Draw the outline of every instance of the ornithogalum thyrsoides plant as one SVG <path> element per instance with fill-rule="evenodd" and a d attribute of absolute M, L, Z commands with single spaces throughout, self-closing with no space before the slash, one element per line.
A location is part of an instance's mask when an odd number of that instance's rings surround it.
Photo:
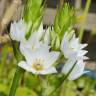
<path fill-rule="evenodd" d="M 75 22 L 74 10 L 73 8 L 68 5 L 70 4 L 64 4 L 62 7 L 58 8 L 56 16 L 54 21 L 54 25 L 53 26 L 49 26 L 44 29 L 43 27 L 43 23 L 42 19 L 45 7 L 42 1 L 43 0 L 27 0 L 24 10 L 22 18 L 18 21 L 13 21 L 13 23 L 11 23 L 10 32 L 9 34 L 12 40 L 12 42 L 15 58 L 16 58 L 18 63 L 17 66 L 16 73 L 15 73 L 11 89 L 10 90 L 9 96 L 15 96 L 15 93 L 18 86 L 18 83 L 21 77 L 25 72 L 26 71 L 32 73 L 33 75 L 38 77 L 40 81 L 40 91 L 36 90 L 36 94 L 39 96 L 52 96 L 56 90 L 60 88 L 60 87 L 66 79 L 70 80 L 74 80 L 78 78 L 85 73 L 87 72 L 85 71 L 84 70 L 85 64 L 84 60 L 89 59 L 84 55 L 88 52 L 87 51 L 82 49 L 88 45 L 86 44 L 81 44 L 79 40 L 79 37 L 76 37 L 75 32 L 73 28 L 74 20 Z M 53 80 L 52 82 L 52 78 L 54 78 Z"/>

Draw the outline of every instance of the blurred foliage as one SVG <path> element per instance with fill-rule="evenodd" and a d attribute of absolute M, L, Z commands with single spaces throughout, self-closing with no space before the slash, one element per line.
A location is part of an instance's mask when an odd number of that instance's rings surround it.
<path fill-rule="evenodd" d="M 15 71 L 16 63 L 17 63 L 16 60 L 13 59 L 13 52 L 11 47 L 9 46 L 11 45 L 2 45 L 3 47 L 4 48 L 0 48 L 0 96 L 7 96 L 7 95 L 9 91 L 12 79 Z M 87 76 L 83 76 L 77 80 L 73 81 L 68 81 L 66 80 L 62 86 L 62 87 L 55 91 L 55 93 L 50 95 L 51 96 L 96 96 L 96 80 L 94 80 L 90 78 Z M 28 73 L 26 72 L 22 77 L 22 79 L 20 83 L 21 86 L 18 89 L 16 93 L 16 96 L 39 96 L 35 93 L 38 92 L 38 94 L 41 89 L 40 84 L 41 86 L 41 82 L 39 77 L 37 76 L 35 76 L 30 73 Z M 56 77 L 57 75 L 52 75 L 54 76 L 47 75 L 49 76 L 45 76 L 44 78 L 46 77 L 48 82 L 47 85 L 46 85 L 49 92 L 55 87 L 53 87 L 54 83 L 56 86 L 56 81 L 57 83 L 59 79 L 61 76 L 62 75 L 58 75 L 60 77 Z M 45 84 L 47 83 L 42 83 Z"/>
<path fill-rule="evenodd" d="M 96 27 L 92 29 L 92 35 L 96 35 Z"/>

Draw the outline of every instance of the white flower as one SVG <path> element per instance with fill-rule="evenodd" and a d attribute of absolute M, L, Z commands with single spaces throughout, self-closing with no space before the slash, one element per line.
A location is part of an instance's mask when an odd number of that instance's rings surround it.
<path fill-rule="evenodd" d="M 12 24 L 11 22 L 10 35 L 13 40 L 14 40 L 25 43 L 26 42 L 27 42 L 26 38 L 25 37 L 27 33 L 28 29 L 28 25 L 21 19 L 17 22 L 15 20 Z M 44 29 L 43 31 L 43 26 L 42 21 L 37 31 L 32 33 L 35 33 L 33 34 L 35 35 L 31 34 L 29 41 L 31 41 L 31 37 L 33 40 L 33 35 L 36 41 L 36 39 L 40 40 L 42 37 L 45 31 Z"/>
<path fill-rule="evenodd" d="M 29 51 L 25 49 L 24 54 L 26 61 L 23 61 L 19 62 L 18 66 L 19 64 L 19 68 L 20 67 L 24 69 L 29 72 L 32 72 L 34 74 L 46 74 L 57 73 L 57 72 L 54 66 L 53 65 L 57 59 L 59 55 L 59 52 L 49 52 L 48 50 L 46 51 L 40 48 L 39 50 L 33 53 L 32 53 Z"/>
<path fill-rule="evenodd" d="M 46 39 L 48 37 L 47 35 L 49 34 L 44 32 L 46 31 L 44 30 L 43 29 L 42 22 L 38 30 L 37 31 L 32 33 L 29 39 L 25 42 L 21 42 L 20 45 L 20 49 L 21 53 L 25 56 L 26 61 L 21 61 L 18 65 L 22 68 L 28 71 L 33 73 L 34 74 L 48 74 L 55 73 L 57 72 L 55 68 L 55 67 L 52 66 L 52 65 L 57 59 L 59 55 L 59 52 L 49 52 L 50 46 L 49 48 L 48 44 L 49 43 L 45 44 L 46 43 L 41 41 L 43 35 L 44 36 L 46 35 Z M 43 34 L 45 33 L 45 35 Z"/>
<path fill-rule="evenodd" d="M 69 76 L 68 77 L 69 80 L 74 80 L 78 78 L 85 73 L 86 73 L 84 70 L 85 64 L 86 63 L 82 61 L 84 60 L 80 60 L 76 61 L 76 59 L 72 60 L 67 60 L 62 70 L 63 73 L 67 75 L 69 72 L 70 72 Z M 75 66 L 74 67 L 74 68 L 71 67 Z M 75 64 L 75 65 L 74 66 L 74 64 Z M 71 73 L 70 71 L 71 70 Z"/>
<path fill-rule="evenodd" d="M 68 77 L 69 80 L 74 80 L 81 76 L 81 75 L 85 73 L 84 69 L 85 65 L 84 59 L 85 60 L 89 58 L 85 56 L 84 56 L 87 52 L 88 51 L 82 49 L 84 48 L 88 45 L 86 44 L 80 44 L 79 42 L 79 38 L 77 38 L 75 37 L 75 33 L 73 32 L 69 32 L 71 33 L 66 32 L 63 38 L 61 45 L 61 50 L 63 53 L 66 60 L 67 58 L 67 61 L 66 61 L 62 70 L 63 73 L 67 75 L 69 73 L 70 73 Z"/>
<path fill-rule="evenodd" d="M 10 35 L 12 39 L 20 42 L 20 49 L 21 53 L 23 53 L 23 49 L 26 48 L 27 48 L 27 50 L 35 51 L 40 47 L 41 48 L 45 46 L 46 47 L 45 45 L 48 45 L 46 44 L 42 44 L 40 41 L 45 32 L 44 28 L 43 30 L 43 25 L 41 21 L 41 23 L 38 29 L 38 31 L 37 29 L 34 33 L 33 31 L 32 33 L 28 40 L 27 41 L 25 37 L 28 30 L 27 29 L 28 27 L 22 19 L 20 21 L 16 22 L 14 21 L 12 24 L 11 22 Z M 46 36 L 46 40 L 47 38 L 49 36 Z M 45 33 L 48 34 L 48 33 L 49 32 Z"/>
<path fill-rule="evenodd" d="M 50 47 L 48 46 L 47 42 L 42 42 L 41 39 L 43 35 L 44 37 L 45 30 L 43 30 L 43 27 L 42 22 L 39 28 L 36 32 L 33 32 L 28 40 L 25 41 L 27 42 L 21 42 L 20 45 L 20 50 L 23 55 L 24 55 L 25 48 L 26 50 L 30 50 L 32 52 L 30 53 L 35 52 L 37 51 L 37 50 L 41 48 L 42 49 L 47 51 L 47 49 L 48 51 Z M 47 32 L 46 34 L 48 34 Z M 46 38 L 47 38 L 47 37 L 46 36 Z"/>
<path fill-rule="evenodd" d="M 27 31 L 27 27 L 25 22 L 21 19 L 19 20 L 21 21 L 15 22 L 15 20 L 12 24 L 11 22 L 10 35 L 12 39 L 12 40 L 21 41 L 25 41 L 25 35 Z"/>
<path fill-rule="evenodd" d="M 73 32 L 69 32 L 71 33 L 66 32 L 63 38 L 61 45 L 61 51 L 63 52 L 64 56 L 66 59 L 71 59 L 79 57 L 78 58 L 78 59 L 82 58 L 83 59 L 87 59 L 87 57 L 83 56 L 88 52 L 85 50 L 81 50 L 87 46 L 87 44 L 80 44 L 79 42 L 79 38 L 77 38 L 75 37 L 75 33 Z"/>

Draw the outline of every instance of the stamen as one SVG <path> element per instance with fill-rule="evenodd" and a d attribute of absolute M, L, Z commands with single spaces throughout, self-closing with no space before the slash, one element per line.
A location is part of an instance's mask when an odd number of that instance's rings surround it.
<path fill-rule="evenodd" d="M 36 51 L 36 49 L 33 43 L 32 47 L 32 51 Z"/>
<path fill-rule="evenodd" d="M 43 62 L 44 64 L 44 60 L 40 58 L 36 58 L 36 59 L 32 65 L 33 68 L 37 71 L 42 71 L 44 69 Z"/>

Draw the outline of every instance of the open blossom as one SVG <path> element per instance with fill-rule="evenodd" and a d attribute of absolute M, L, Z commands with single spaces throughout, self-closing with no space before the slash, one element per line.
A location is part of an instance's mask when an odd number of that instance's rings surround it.
<path fill-rule="evenodd" d="M 10 35 L 12 39 L 12 40 L 21 41 L 25 41 L 25 36 L 27 31 L 27 27 L 25 22 L 21 19 L 17 22 L 15 20 L 12 24 L 11 22 Z"/>
<path fill-rule="evenodd" d="M 20 50 L 21 52 L 24 56 L 26 60 L 27 61 L 23 61 L 19 62 L 18 66 L 19 64 L 19 66 L 27 71 L 32 72 L 34 74 L 46 74 L 57 73 L 56 69 L 53 65 L 58 58 L 59 56 L 59 52 L 49 52 L 50 47 L 48 45 L 49 41 L 48 37 L 49 39 L 49 31 L 47 30 L 45 34 L 46 35 L 42 35 L 44 34 L 43 26 L 41 25 L 38 30 L 37 32 L 33 32 L 30 37 L 26 42 L 20 42 Z M 44 36 L 43 41 L 44 39 L 44 43 L 41 39 L 42 39 L 42 36 Z"/>
<path fill-rule="evenodd" d="M 57 73 L 56 69 L 53 65 L 58 58 L 59 54 L 59 52 L 49 52 L 48 50 L 44 51 L 46 50 L 40 48 L 39 50 L 33 53 L 32 53 L 29 51 L 25 49 L 24 54 L 26 61 L 22 61 L 18 63 L 20 64 L 17 64 L 22 68 L 29 72 L 32 72 L 34 74 L 46 74 Z"/>
<path fill-rule="evenodd" d="M 28 29 L 28 27 L 26 23 L 25 23 L 23 19 L 20 19 L 17 23 L 15 20 L 12 24 L 11 22 L 10 35 L 13 41 L 14 40 L 21 42 L 26 42 L 24 41 L 28 42 L 27 41 L 25 37 L 27 33 Z M 43 31 L 43 28 L 42 21 L 39 27 L 37 31 L 36 29 L 36 32 L 31 32 L 35 34 L 34 35 L 32 34 L 29 39 L 30 39 L 29 42 L 31 41 L 31 37 L 33 40 L 33 37 L 36 38 L 35 41 L 36 39 L 40 40 L 45 31 L 44 29 Z"/>
<path fill-rule="evenodd" d="M 61 51 L 63 52 L 64 56 L 67 60 L 65 63 L 63 68 L 62 71 L 64 74 L 68 75 L 68 73 L 70 73 L 68 77 L 69 80 L 73 80 L 78 78 L 79 77 L 83 74 L 85 73 L 84 70 L 85 64 L 84 60 L 89 59 L 85 56 L 84 56 L 87 52 L 88 51 L 82 49 L 84 48 L 88 45 L 86 44 L 80 44 L 79 42 L 79 38 L 77 38 L 75 37 L 75 33 L 72 32 L 68 34 L 68 32 L 66 32 L 63 38 L 61 45 Z M 71 73 L 70 71 L 71 69 Z"/>
<path fill-rule="evenodd" d="M 75 37 L 75 33 L 73 32 L 69 32 L 71 33 L 66 32 L 63 38 L 61 45 L 61 51 L 63 52 L 64 56 L 66 59 L 70 59 L 77 58 L 77 56 L 79 60 L 80 58 L 84 59 L 88 59 L 86 58 L 88 57 L 84 56 L 87 52 L 88 51 L 82 49 L 84 48 L 88 45 L 86 44 L 80 44 L 79 42 L 79 38 L 77 38 Z"/>
<path fill-rule="evenodd" d="M 30 52 L 36 52 L 39 48 L 40 50 L 40 48 L 44 50 L 49 51 L 50 46 L 49 45 L 50 39 L 49 32 L 49 28 L 45 31 L 43 28 L 42 22 L 39 28 L 36 32 L 33 32 L 28 40 L 25 41 L 27 42 L 21 42 L 20 45 L 20 50 L 23 55 L 24 55 L 25 48 L 26 50 L 30 50 Z M 44 40 L 44 41 L 43 42 L 43 40 Z"/>
<path fill-rule="evenodd" d="M 26 35 L 28 30 L 27 29 L 28 27 L 25 22 L 21 19 L 20 21 L 16 22 L 15 21 L 11 24 L 10 33 L 11 38 L 14 40 L 21 42 L 20 45 L 21 49 L 20 47 L 21 53 L 23 51 L 24 47 L 28 49 L 28 50 L 35 51 L 40 47 L 42 48 L 43 47 L 46 45 L 47 46 L 49 42 L 49 29 L 45 32 L 44 28 L 43 30 L 43 25 L 41 21 L 41 23 L 38 29 L 39 30 L 35 30 L 37 31 L 31 33 L 31 35 L 27 41 L 25 37 Z M 44 35 L 44 44 L 39 40 L 41 40 Z"/>

